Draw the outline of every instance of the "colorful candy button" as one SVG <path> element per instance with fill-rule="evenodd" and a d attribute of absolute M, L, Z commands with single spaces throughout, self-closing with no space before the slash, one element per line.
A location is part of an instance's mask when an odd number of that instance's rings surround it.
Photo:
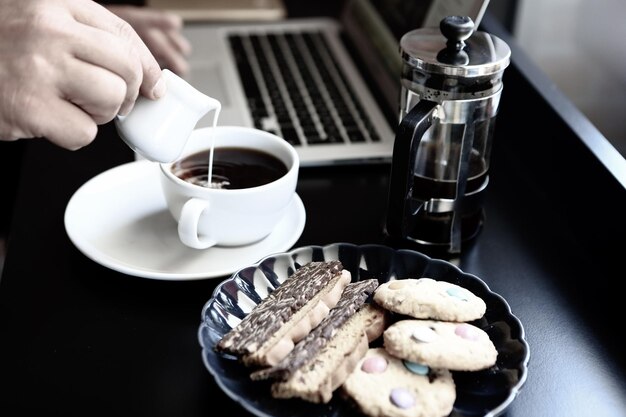
<path fill-rule="evenodd" d="M 422 375 L 428 375 L 429 369 L 428 365 L 424 365 L 419 363 L 403 360 L 403 363 L 406 369 L 415 374 Z"/>
<path fill-rule="evenodd" d="M 428 343 L 433 342 L 438 336 L 436 332 L 432 328 L 424 326 L 419 326 L 421 327 L 416 327 L 413 331 L 411 335 L 412 339 L 413 339 L 419 342 Z"/>
<path fill-rule="evenodd" d="M 387 363 L 386 359 L 381 356 L 371 356 L 364 360 L 361 367 L 362 371 L 366 373 L 380 373 L 384 372 L 387 368 L 388 363 Z"/>
<path fill-rule="evenodd" d="M 459 287 L 454 286 L 447 289 L 447 294 L 452 297 L 459 299 L 463 301 L 467 301 L 470 299 L 470 295 L 468 291 L 466 289 Z"/>
<path fill-rule="evenodd" d="M 455 329 L 455 334 L 458 336 L 467 340 L 474 341 L 478 340 L 480 336 L 478 329 L 466 323 L 463 323 L 458 325 Z"/>
<path fill-rule="evenodd" d="M 408 390 L 404 388 L 395 388 L 391 390 L 390 399 L 391 403 L 398 407 L 403 409 L 407 409 L 415 405 L 416 401 L 412 393 Z"/>

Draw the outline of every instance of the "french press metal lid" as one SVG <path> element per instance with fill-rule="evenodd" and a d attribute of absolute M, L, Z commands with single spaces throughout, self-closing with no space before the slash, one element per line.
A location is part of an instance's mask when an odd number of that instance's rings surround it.
<path fill-rule="evenodd" d="M 418 97 L 402 95 L 401 118 L 409 111 L 417 99 L 429 99 L 440 103 L 446 100 L 468 99 L 487 96 L 501 89 L 501 78 L 504 70 L 510 62 L 510 48 L 504 41 L 488 33 L 475 31 L 472 19 L 466 16 L 449 16 L 442 20 L 439 28 L 420 28 L 407 33 L 400 39 L 400 47 L 402 62 L 402 85 L 406 92 L 414 92 Z"/>
<path fill-rule="evenodd" d="M 488 33 L 475 31 L 472 19 L 465 16 L 449 16 L 442 20 L 439 28 L 420 28 L 407 33 L 399 40 L 402 63 L 400 109 L 400 123 L 394 145 L 386 229 L 389 235 L 425 244 L 446 245 L 451 253 L 460 252 L 461 241 L 475 236 L 482 223 L 478 215 L 481 210 L 480 201 L 487 184 L 491 139 L 502 88 L 502 75 L 510 60 L 510 49 L 504 41 Z"/>
<path fill-rule="evenodd" d="M 425 73 L 466 78 L 488 76 L 502 72 L 508 66 L 510 59 L 510 48 L 506 43 L 497 37 L 485 32 L 474 31 L 474 24 L 471 18 L 464 16 L 448 16 L 442 20 L 439 28 L 421 28 L 408 32 L 401 38 L 400 45 L 402 59 L 406 66 Z"/>

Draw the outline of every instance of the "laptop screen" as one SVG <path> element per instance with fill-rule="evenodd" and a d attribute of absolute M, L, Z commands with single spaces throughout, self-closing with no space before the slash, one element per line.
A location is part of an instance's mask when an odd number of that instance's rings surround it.
<path fill-rule="evenodd" d="M 341 21 L 346 33 L 348 41 L 351 45 L 351 51 L 355 51 L 356 59 L 360 64 L 364 76 L 374 91 L 386 117 L 392 127 L 397 123 L 397 113 L 400 90 L 401 59 L 399 49 L 399 41 L 403 34 L 413 29 L 420 27 L 429 8 L 430 1 L 382 0 L 349 0 L 342 12 Z"/>

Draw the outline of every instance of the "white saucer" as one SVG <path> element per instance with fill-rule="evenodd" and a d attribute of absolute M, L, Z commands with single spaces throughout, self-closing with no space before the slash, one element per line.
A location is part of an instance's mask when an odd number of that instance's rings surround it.
<path fill-rule="evenodd" d="M 88 181 L 77 190 L 67 204 L 64 220 L 66 232 L 75 246 L 89 258 L 111 269 L 133 276 L 165 280 L 195 280 L 225 276 L 268 255 L 290 249 L 302 234 L 306 218 L 304 206 L 299 196 L 295 195 L 288 212 L 275 231 L 261 241 L 250 245 L 237 247 L 214 247 L 203 250 L 192 249 L 182 244 L 178 239 L 176 222 L 168 211 L 159 181 L 158 164 L 144 159 L 115 167 L 96 176 Z"/>

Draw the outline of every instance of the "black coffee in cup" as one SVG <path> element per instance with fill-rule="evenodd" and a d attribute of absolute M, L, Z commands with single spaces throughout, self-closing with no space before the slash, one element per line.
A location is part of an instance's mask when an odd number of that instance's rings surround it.
<path fill-rule="evenodd" d="M 214 151 L 210 185 L 208 180 L 209 170 L 210 150 L 205 150 L 189 155 L 172 164 L 171 169 L 174 175 L 192 184 L 207 187 L 227 189 L 239 189 L 255 187 L 270 183 L 284 176 L 288 171 L 288 167 L 277 157 L 266 152 L 250 148 L 232 147 L 216 147 Z"/>

